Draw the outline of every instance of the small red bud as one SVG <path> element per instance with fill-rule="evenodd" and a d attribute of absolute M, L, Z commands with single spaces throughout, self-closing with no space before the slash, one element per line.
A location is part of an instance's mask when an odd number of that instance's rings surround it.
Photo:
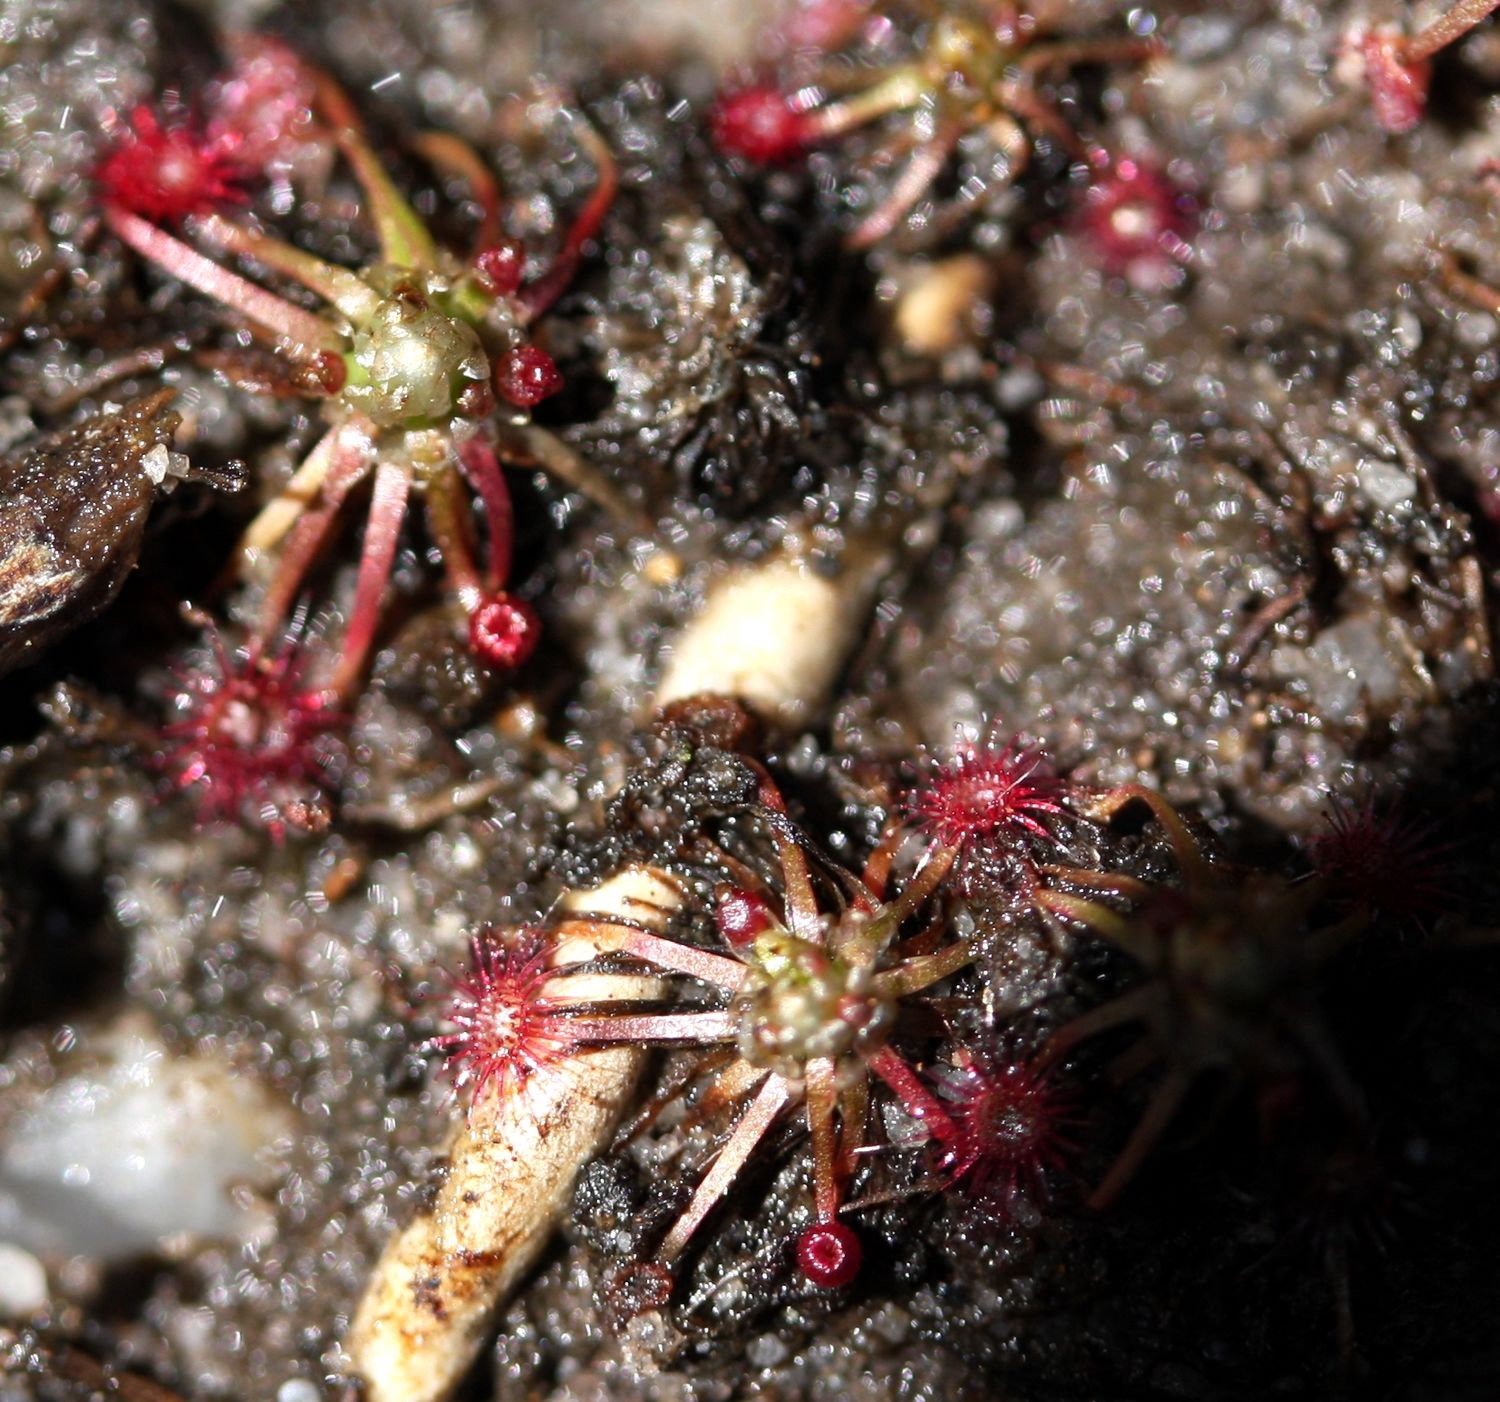
<path fill-rule="evenodd" d="M 321 351 L 315 358 L 311 367 L 315 382 L 322 392 L 330 396 L 336 395 L 343 389 L 347 381 L 347 366 L 342 356 L 332 351 Z"/>
<path fill-rule="evenodd" d="M 773 87 L 757 86 L 725 94 L 714 107 L 710 121 L 715 142 L 726 154 L 743 157 L 759 164 L 781 163 L 797 155 L 811 142 L 813 133 L 806 115 L 792 107 L 786 95 Z"/>
<path fill-rule="evenodd" d="M 551 356 L 535 346 L 523 345 L 506 352 L 496 364 L 494 374 L 495 388 L 504 399 L 520 407 L 529 409 L 563 388 L 563 378 Z"/>
<path fill-rule="evenodd" d="M 487 418 L 494 408 L 494 395 L 489 385 L 482 381 L 474 381 L 465 386 L 458 397 L 457 408 L 462 416 L 473 419 Z"/>
<path fill-rule="evenodd" d="M 493 296 L 509 296 L 515 293 L 521 285 L 526 260 L 523 246 L 514 239 L 503 239 L 497 243 L 480 251 L 474 259 L 475 273 L 482 287 Z"/>
<path fill-rule="evenodd" d="M 837 1001 L 836 1010 L 838 1019 L 847 1026 L 857 1029 L 868 1025 L 876 1015 L 877 1010 L 867 995 L 855 994 L 846 994 Z"/>
<path fill-rule="evenodd" d="M 471 615 L 469 629 L 469 646 L 474 655 L 495 671 L 513 670 L 523 665 L 535 650 L 541 636 L 541 623 L 535 609 L 525 601 L 502 591 L 479 605 Z"/>
<path fill-rule="evenodd" d="M 715 888 L 716 907 L 715 918 L 720 933 L 728 944 L 735 947 L 742 947 L 750 943 L 775 922 L 769 907 L 761 897 L 745 889 L 722 883 Z"/>
<path fill-rule="evenodd" d="M 812 1284 L 825 1288 L 837 1288 L 848 1284 L 858 1275 L 862 1262 L 862 1249 L 857 1236 L 847 1225 L 836 1221 L 818 1222 L 805 1230 L 797 1240 L 796 1252 L 799 1269 Z"/>

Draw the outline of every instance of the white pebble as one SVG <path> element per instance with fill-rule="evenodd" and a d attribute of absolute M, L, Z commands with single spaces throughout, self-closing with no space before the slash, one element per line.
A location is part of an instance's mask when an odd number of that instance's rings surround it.
<path fill-rule="evenodd" d="M 41 1311 L 48 1303 L 48 1287 L 45 1271 L 41 1263 L 27 1251 L 12 1244 L 0 1242 L 0 1318 L 21 1319 Z"/>
<path fill-rule="evenodd" d="M 150 480 L 157 485 L 161 485 L 167 476 L 170 466 L 170 452 L 164 444 L 158 443 L 141 457 L 141 466 Z"/>
<path fill-rule="evenodd" d="M 10 1121 L 0 1152 L 0 1237 L 35 1251 L 118 1260 L 149 1250 L 164 1238 L 185 1234 L 217 1238 L 244 1238 L 254 1218 L 235 1198 L 236 1187 L 266 1179 L 266 1150 L 292 1131 L 290 1115 L 254 1079 L 216 1057 L 171 1055 L 142 1020 L 124 1020 L 110 1029 L 85 1035 L 78 1050 L 89 1068 L 61 1078 Z"/>
<path fill-rule="evenodd" d="M 157 486 L 165 486 L 169 492 L 178 481 L 185 478 L 190 470 L 190 461 L 184 453 L 170 451 L 164 444 L 157 443 L 141 457 L 141 465 L 150 481 Z"/>
<path fill-rule="evenodd" d="M 1415 497 L 1418 489 L 1415 479 L 1395 465 L 1375 459 L 1363 461 L 1359 473 L 1359 482 L 1366 495 L 1375 506 L 1385 510 L 1392 510 Z"/>
<path fill-rule="evenodd" d="M 766 1334 L 751 1340 L 746 1349 L 746 1357 L 752 1366 L 759 1368 L 767 1368 L 776 1366 L 785 1360 L 789 1351 L 785 1342 L 774 1334 Z"/>

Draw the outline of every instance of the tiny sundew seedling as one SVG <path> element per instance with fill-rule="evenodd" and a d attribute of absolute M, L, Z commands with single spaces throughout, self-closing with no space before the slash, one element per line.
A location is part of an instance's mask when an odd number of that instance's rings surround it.
<path fill-rule="evenodd" d="M 105 120 L 110 147 L 93 174 L 102 201 L 156 223 L 177 223 L 186 217 L 249 201 L 248 188 L 254 177 L 253 169 L 245 160 L 242 140 L 230 129 L 205 130 L 185 111 L 165 103 L 163 112 L 141 103 L 124 119 L 113 113 Z"/>
<path fill-rule="evenodd" d="M 1380 807 L 1373 797 L 1356 804 L 1334 798 L 1325 812 L 1323 827 L 1308 842 L 1307 855 L 1315 874 L 1333 898 L 1352 908 L 1365 908 L 1417 929 L 1453 906 L 1458 874 L 1452 846 L 1440 839 L 1436 822 L 1405 813 L 1399 806 Z"/>
<path fill-rule="evenodd" d="M 1199 218 L 1198 201 L 1192 192 L 1160 167 L 1142 158 L 1122 156 L 1113 158 L 1103 151 L 1094 153 L 1089 163 L 1091 178 L 1072 221 L 1107 274 L 1124 277 L 1132 286 L 1145 291 L 1159 290 L 1181 280 L 1183 267 L 1192 258 L 1191 238 Z"/>
<path fill-rule="evenodd" d="M 1048 1176 L 1066 1166 L 1076 1145 L 1072 1135 L 1076 1110 L 1074 1099 L 1060 1088 L 1050 1068 L 961 1047 L 949 1072 L 940 1077 L 939 1089 L 959 1132 L 939 1164 L 955 1185 L 965 1188 L 972 1196 L 1010 1210 L 1021 1197 L 1033 1201 L 1043 1196 Z"/>
<path fill-rule="evenodd" d="M 1014 736 L 1001 745 L 993 732 L 980 744 L 961 739 L 946 762 L 928 762 L 920 769 L 918 780 L 903 797 L 903 806 L 910 819 L 938 845 L 963 849 L 1029 833 L 1050 843 L 1056 838 L 1046 823 L 1066 815 L 1061 801 L 1066 787 L 1054 772 L 1039 749 Z"/>
<path fill-rule="evenodd" d="M 198 794 L 200 821 L 240 821 L 261 827 L 278 843 L 289 827 L 304 831 L 325 828 L 330 816 L 329 795 L 338 771 L 341 752 L 337 737 L 349 719 L 332 706 L 326 693 L 304 687 L 302 673 L 305 658 L 296 635 L 289 633 L 269 655 L 257 640 L 231 654 L 217 630 L 209 628 L 213 659 L 208 667 L 179 667 L 171 719 L 160 731 L 152 760 L 171 791 Z"/>

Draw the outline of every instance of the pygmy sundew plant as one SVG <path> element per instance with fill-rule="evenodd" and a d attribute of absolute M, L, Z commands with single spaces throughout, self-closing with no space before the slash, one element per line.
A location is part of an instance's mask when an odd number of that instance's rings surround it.
<path fill-rule="evenodd" d="M 444 559 L 451 592 L 469 617 L 504 594 L 512 537 L 511 504 L 495 447 L 515 461 L 546 466 L 580 484 L 584 470 L 559 441 L 530 423 L 528 411 L 561 385 L 550 356 L 527 340 L 526 327 L 555 298 L 613 196 L 613 165 L 601 141 L 589 130 L 583 139 L 599 168 L 599 184 L 551 270 L 522 283 L 523 259 L 498 233 L 498 205 L 476 156 L 447 137 L 423 148 L 438 162 L 469 175 L 486 210 L 480 245 L 466 263 L 440 248 L 375 157 L 344 97 L 327 78 L 319 78 L 319 108 L 366 199 L 379 244 L 377 259 L 356 271 L 335 265 L 201 205 L 186 208 L 196 240 L 298 283 L 327 302 L 318 314 L 233 272 L 138 212 L 125 189 L 100 183 L 106 225 L 140 255 L 239 314 L 290 364 L 297 389 L 326 403 L 331 425 L 281 495 L 251 524 L 240 546 L 242 564 L 279 549 L 254 632 L 263 642 L 281 631 L 347 497 L 371 478 L 369 521 L 340 660 L 328 686 L 344 702 L 363 676 L 409 497 L 423 497 L 429 530 Z M 478 498 L 489 538 L 485 565 L 476 561 L 466 487 Z M 493 661 L 524 650 L 500 647 L 481 654 Z"/>
<path fill-rule="evenodd" d="M 1139 1023 L 1145 1037 L 1120 1057 L 1121 1074 L 1160 1063 L 1164 1070 L 1135 1129 L 1088 1201 L 1104 1208 L 1128 1185 L 1200 1077 L 1216 1072 L 1272 1092 L 1294 1082 L 1311 1066 L 1351 1124 L 1363 1126 L 1364 1107 L 1327 1043 L 1312 995 L 1316 972 L 1370 926 L 1372 910 L 1364 903 L 1349 909 L 1319 880 L 1291 881 L 1273 872 L 1210 861 L 1177 811 L 1157 792 L 1133 783 L 1105 792 L 1082 804 L 1085 817 L 1107 824 L 1128 808 L 1144 804 L 1159 825 L 1177 867 L 1177 885 L 1161 884 L 1123 873 L 1054 864 L 1039 865 L 1033 897 L 1039 910 L 1115 945 L 1138 965 L 1146 977 L 1127 991 L 1065 1024 L 1046 1042 L 1039 1059 L 1045 1067 L 1098 1035 Z"/>
<path fill-rule="evenodd" d="M 444 562 L 450 597 L 469 623 L 462 637 L 479 661 L 497 670 L 518 667 L 534 649 L 540 629 L 535 611 L 507 590 L 513 535 L 512 504 L 500 460 L 543 467 L 618 510 L 620 504 L 559 439 L 530 422 L 530 410 L 562 385 L 552 358 L 528 339 L 528 327 L 559 295 L 613 198 L 616 175 L 606 146 L 579 116 L 571 119 L 598 173 L 594 190 L 550 267 L 528 279 L 523 251 L 501 233 L 498 192 L 478 157 L 454 138 L 429 134 L 420 150 L 438 167 L 466 178 L 483 213 L 475 248 L 466 261 L 440 247 L 372 151 L 347 100 L 330 79 L 303 65 L 294 75 L 316 93 L 316 111 L 360 186 L 379 246 L 374 260 L 356 270 L 332 264 L 220 210 L 240 190 L 230 158 L 244 142 L 220 123 L 209 133 L 141 111 L 101 162 L 96 183 L 107 228 L 140 256 L 228 308 L 271 345 L 288 370 L 291 391 L 323 401 L 329 426 L 287 484 L 246 529 L 235 558 L 242 573 L 274 555 L 250 636 L 261 654 L 282 634 L 347 502 L 369 482 L 368 518 L 339 658 L 310 682 L 307 710 L 346 709 L 366 671 L 410 498 L 423 500 L 429 533 Z M 236 258 L 314 293 L 327 305 L 318 313 L 226 267 Z M 478 506 L 487 547 L 480 563 L 471 495 Z M 221 94 L 221 110 L 232 113 L 249 103 L 230 100 L 235 80 Z M 182 221 L 187 239 L 162 226 Z M 279 70 L 293 60 L 278 47 Z"/>
<path fill-rule="evenodd" d="M 956 1175 L 986 1160 L 993 1124 L 980 1114 L 967 1129 L 895 1046 L 909 1002 L 973 961 L 964 940 L 947 940 L 942 912 L 930 909 L 957 853 L 953 847 L 932 847 L 898 894 L 886 893 L 900 827 L 876 850 L 860 877 L 809 857 L 808 841 L 787 819 L 782 798 L 767 775 L 762 778 L 759 810 L 777 845 L 781 891 L 724 884 L 716 894 L 716 922 L 724 947 L 716 951 L 687 945 L 624 921 L 571 917 L 551 931 L 555 949 L 577 939 L 593 949 L 614 952 L 660 973 L 692 977 L 719 997 L 717 1009 L 673 1012 L 597 1011 L 567 1002 L 568 968 L 558 966 L 544 986 L 530 957 L 517 966 L 486 953 L 454 1006 L 455 1030 L 435 1042 L 461 1061 L 460 1078 L 503 1094 L 566 1067 L 548 1065 L 550 1050 L 625 1044 L 722 1045 L 730 1056 L 713 1083 L 714 1103 L 739 1107 L 733 1126 L 649 1265 L 664 1292 L 670 1288 L 670 1268 L 785 1112 L 800 1106 L 811 1134 L 815 1219 L 794 1244 L 799 1268 L 812 1283 L 831 1287 L 849 1282 L 859 1270 L 858 1236 L 838 1216 L 868 1128 L 865 1110 L 873 1083 L 882 1083 L 920 1126 Z M 827 911 L 817 893 L 828 882 L 837 900 Z"/>
<path fill-rule="evenodd" d="M 785 88 L 760 83 L 725 93 L 710 118 L 717 142 L 726 153 L 760 163 L 784 162 L 816 145 L 832 142 L 858 129 L 886 122 L 880 144 L 885 163 L 903 162 L 883 198 L 857 224 L 848 239 L 850 247 L 867 248 L 888 236 L 927 194 L 968 132 L 985 132 L 1002 157 L 1005 181 L 1014 181 L 1029 163 L 1034 139 L 1045 136 L 1081 159 L 1086 154 L 1073 130 L 1043 91 L 1045 75 L 1082 64 L 1140 60 L 1161 52 L 1157 43 L 1129 38 L 1090 40 L 1045 37 L 1041 18 L 1012 5 L 973 3 L 923 9 L 908 57 L 887 52 L 897 34 L 890 23 L 865 27 L 877 40 L 859 68 L 831 62 Z"/>

